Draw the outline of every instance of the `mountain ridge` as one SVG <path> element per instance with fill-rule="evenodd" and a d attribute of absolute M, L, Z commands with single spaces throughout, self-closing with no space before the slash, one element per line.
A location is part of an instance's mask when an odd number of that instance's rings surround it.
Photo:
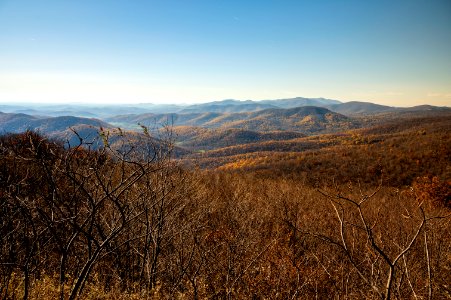
<path fill-rule="evenodd" d="M 354 128 L 355 122 L 348 117 L 331 111 L 326 108 L 310 106 L 305 106 L 286 109 L 276 108 L 270 108 L 253 112 L 223 113 L 212 112 L 200 113 L 160 114 L 126 115 L 118 116 L 105 119 L 113 125 L 122 124 L 128 124 L 129 126 L 140 123 L 150 127 L 156 124 L 168 124 L 176 126 L 193 126 L 211 128 L 219 128 L 228 129 L 235 128 L 254 131 L 278 131 L 283 130 L 296 131 L 310 134 L 310 133 L 322 131 L 334 131 L 335 129 Z"/>
<path fill-rule="evenodd" d="M 332 111 L 346 115 L 355 115 L 362 114 L 369 115 L 381 113 L 415 110 L 438 109 L 442 109 L 447 107 L 439 107 L 426 104 L 412 107 L 400 107 L 390 106 L 361 101 L 356 101 L 342 102 L 337 100 L 322 98 L 312 98 L 296 97 L 292 98 L 265 100 L 241 100 L 229 99 L 193 104 L 159 104 L 147 103 L 114 105 L 98 104 L 31 104 L 27 105 L 23 104 L 0 104 L 0 111 L 7 113 L 23 113 L 35 116 L 46 117 L 54 117 L 70 115 L 80 117 L 104 119 L 122 115 L 137 114 L 163 114 L 206 113 L 210 112 L 215 113 L 235 113 L 259 111 L 272 108 L 280 108 L 287 109 L 297 107 L 309 106 L 324 107 Z"/>

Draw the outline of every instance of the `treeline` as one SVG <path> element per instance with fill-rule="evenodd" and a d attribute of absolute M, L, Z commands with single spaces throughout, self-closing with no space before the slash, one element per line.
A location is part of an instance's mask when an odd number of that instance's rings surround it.
<path fill-rule="evenodd" d="M 285 141 L 305 136 L 306 135 L 299 132 L 285 131 L 277 131 L 263 132 L 238 129 L 217 129 L 196 127 L 184 126 L 173 127 L 173 129 L 177 138 L 177 143 L 183 147 L 193 151 L 203 151 L 236 145 L 247 145 L 253 143 L 259 143 L 267 141 Z"/>
<path fill-rule="evenodd" d="M 322 135 L 286 142 L 287 147 L 279 147 L 275 142 L 271 144 L 254 145 L 231 147 L 217 150 L 206 153 L 199 157 L 199 162 L 202 166 L 216 168 L 223 170 L 237 172 L 252 172 L 261 177 L 287 177 L 305 180 L 314 185 L 318 182 L 324 183 L 334 178 L 342 183 L 359 180 L 368 183 L 377 184 L 378 179 L 383 172 L 386 185 L 399 187 L 412 185 L 417 178 L 427 176 L 439 178 L 442 183 L 450 185 L 451 172 L 449 166 L 451 159 L 451 148 L 447 145 L 451 144 L 451 119 L 447 118 L 434 118 L 436 119 L 404 120 L 406 124 L 402 123 L 388 124 L 367 129 L 352 131 L 348 133 L 332 135 Z M 262 148 L 266 145 L 276 145 L 272 148 Z M 286 148 L 287 152 L 282 152 Z"/>
<path fill-rule="evenodd" d="M 450 211 L 437 198 L 449 197 L 449 190 L 438 182 L 425 180 L 405 189 L 383 186 L 348 183 L 325 186 L 313 187 L 296 179 L 269 177 L 257 177 L 251 173 L 242 174 L 182 169 L 171 158 L 170 140 L 163 149 L 149 140 L 136 146 L 129 144 L 112 149 L 105 138 L 103 148 L 94 151 L 80 141 L 80 146 L 70 148 L 32 132 L 0 137 L 0 299 L 202 299 L 323 299 L 336 298 L 359 299 L 441 299 L 451 296 Z"/>

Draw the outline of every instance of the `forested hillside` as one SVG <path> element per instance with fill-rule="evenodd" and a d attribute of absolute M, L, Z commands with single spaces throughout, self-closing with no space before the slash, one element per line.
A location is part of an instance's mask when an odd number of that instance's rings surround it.
<path fill-rule="evenodd" d="M 223 147 L 185 157 L 184 161 L 188 164 L 197 164 L 205 168 L 210 168 L 235 172 L 250 172 L 260 176 L 301 177 L 311 183 L 328 181 L 333 178 L 341 182 L 354 181 L 358 179 L 362 181 L 375 184 L 382 172 L 387 184 L 394 186 L 409 186 L 416 177 L 425 175 L 438 176 L 443 179 L 449 180 L 451 176 L 449 165 L 451 158 L 451 151 L 449 146 L 451 142 L 451 120 L 448 116 L 436 117 L 403 119 L 368 128 L 349 131 L 338 134 L 312 136 L 280 141 L 268 141 Z"/>
<path fill-rule="evenodd" d="M 360 125 L 358 121 L 321 107 L 307 106 L 283 109 L 279 108 L 272 108 L 247 112 L 218 112 L 215 108 L 211 111 L 201 112 L 191 112 L 168 114 L 135 114 L 121 115 L 105 119 L 110 123 L 120 125 L 124 125 L 129 127 L 138 124 L 142 124 L 151 127 L 160 124 L 168 124 L 172 126 L 192 126 L 208 128 L 232 129 L 240 129 L 256 131 L 276 131 L 280 130 L 297 131 L 306 134 L 333 132 L 352 128 L 356 128 Z"/>
<path fill-rule="evenodd" d="M 104 146 L 92 149 L 82 141 L 70 147 L 32 132 L 5 135 L 0 138 L 0 236 L 0 298 L 5 299 L 266 299 L 324 299 L 335 298 L 358 299 L 445 299 L 451 297 L 450 180 L 450 119 L 441 117 L 404 120 L 366 129 L 347 131 L 340 134 L 299 137 L 288 134 L 287 140 L 259 141 L 264 135 L 243 131 L 200 131 L 209 141 L 214 136 L 254 139 L 253 143 L 206 151 L 196 156 L 185 152 L 181 161 L 173 158 L 175 136 L 170 129 L 157 141 L 145 127 L 140 135 L 120 132 L 122 138 L 115 140 L 105 131 L 99 138 Z M 266 133 L 277 137 L 281 133 Z M 210 167 L 203 170 L 198 165 Z"/>

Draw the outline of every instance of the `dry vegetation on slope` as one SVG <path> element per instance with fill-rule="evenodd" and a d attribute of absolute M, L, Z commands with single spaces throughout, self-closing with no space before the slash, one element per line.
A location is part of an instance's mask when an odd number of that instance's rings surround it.
<path fill-rule="evenodd" d="M 0 139 L 0 236 L 0 298 L 5 299 L 232 299 L 325 299 L 335 298 L 358 299 L 442 299 L 451 297 L 450 185 L 449 181 L 449 120 L 434 120 L 429 126 L 389 133 L 383 128 L 357 132 L 353 135 L 316 137 L 320 143 L 327 139 L 338 139 L 342 143 L 306 155 L 300 162 L 310 162 L 310 174 L 321 174 L 324 183 L 316 181 L 320 189 L 313 186 L 291 160 L 285 165 L 287 153 L 268 157 L 267 163 L 274 161 L 274 172 L 264 174 L 239 168 L 240 172 L 188 171 L 181 168 L 171 159 L 169 147 L 156 149 L 152 139 L 127 148 L 102 148 L 93 152 L 80 147 L 65 149 L 61 143 L 49 141 L 33 133 L 5 136 Z M 384 169 L 380 188 L 378 167 L 370 177 L 376 180 L 363 180 L 358 184 L 359 175 L 374 171 L 367 169 L 368 162 L 378 161 L 380 155 L 380 161 L 411 168 L 410 161 L 415 161 L 416 170 L 403 169 L 402 173 L 422 175 L 407 187 L 397 186 L 390 172 L 397 167 Z M 427 155 L 417 164 L 418 154 Z M 438 176 L 422 176 L 434 171 Z M 143 156 L 143 151 L 149 151 L 153 155 Z M 340 168 L 348 162 L 352 167 Z"/>
<path fill-rule="evenodd" d="M 203 167 L 236 172 L 252 172 L 258 176 L 267 177 L 281 176 L 301 179 L 312 184 L 318 181 L 328 181 L 334 178 L 344 183 L 350 180 L 358 180 L 375 184 L 382 171 L 387 184 L 394 186 L 404 186 L 412 184 L 414 179 L 421 176 L 437 176 L 442 180 L 450 180 L 451 174 L 449 163 L 451 159 L 451 150 L 449 146 L 451 142 L 451 118 L 447 117 L 436 117 L 404 119 L 365 129 L 354 130 L 339 134 L 313 136 L 285 141 L 276 141 L 257 143 L 220 148 L 186 158 L 184 163 L 189 164 L 196 163 Z"/>
<path fill-rule="evenodd" d="M 268 141 L 286 141 L 306 136 L 300 132 L 283 131 L 278 131 L 262 132 L 238 129 L 213 129 L 197 127 L 183 126 L 173 127 L 174 134 L 176 137 L 177 145 L 195 151 L 203 151 L 218 148 L 236 145 L 248 145 L 246 144 Z"/>

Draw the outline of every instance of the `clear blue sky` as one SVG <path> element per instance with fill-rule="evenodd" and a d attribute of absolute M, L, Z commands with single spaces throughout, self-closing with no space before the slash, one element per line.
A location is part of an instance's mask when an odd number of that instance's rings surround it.
<path fill-rule="evenodd" d="M 201 102 L 228 98 L 257 100 L 300 96 L 309 97 L 326 97 L 345 101 L 362 100 L 391 105 L 406 106 L 426 103 L 451 106 L 451 0 L 393 0 L 389 1 L 341 0 L 332 1 L 316 0 L 260 0 L 256 1 L 236 0 L 164 0 L 158 1 L 114 0 L 0 0 L 0 102 L 101 102 L 105 103 L 162 102 Z"/>

